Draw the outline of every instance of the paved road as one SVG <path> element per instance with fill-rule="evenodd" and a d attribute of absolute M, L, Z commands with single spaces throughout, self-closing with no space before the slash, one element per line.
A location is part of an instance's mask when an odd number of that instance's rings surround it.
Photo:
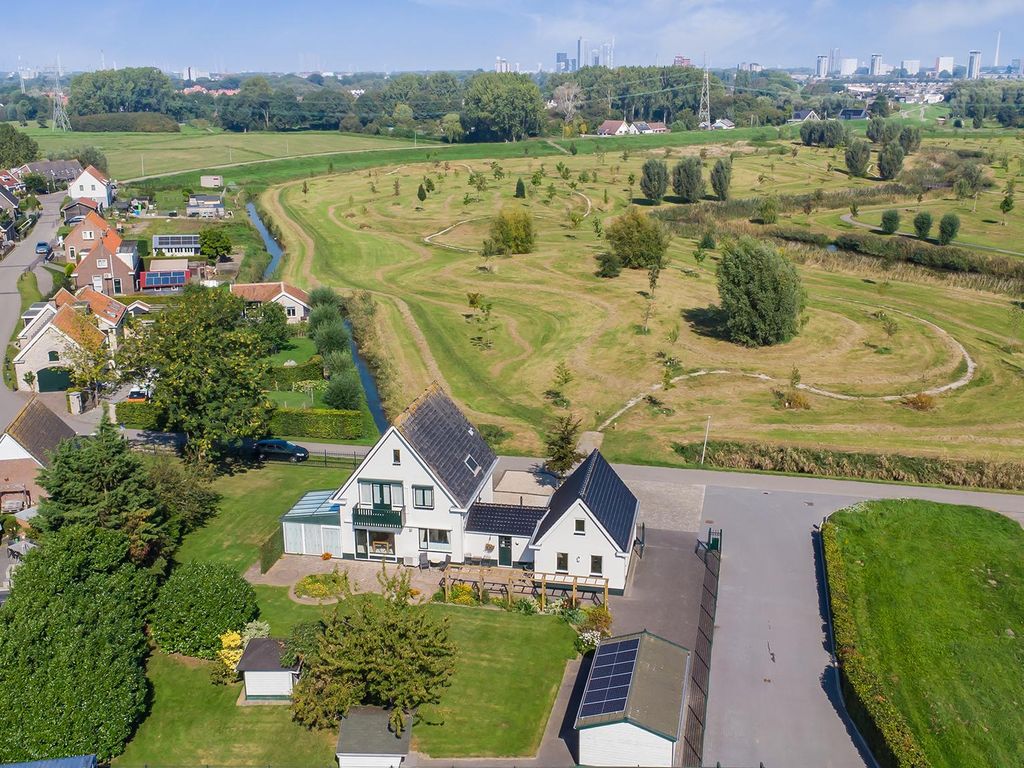
<path fill-rule="evenodd" d="M 0 262 L 0 341 L 5 346 L 13 331 L 20 323 L 20 298 L 17 288 L 18 276 L 31 269 L 36 269 L 42 289 L 48 289 L 51 282 L 48 273 L 39 266 L 43 261 L 33 250 L 37 241 L 54 240 L 59 224 L 59 210 L 63 192 L 39 197 L 43 205 L 41 218 L 26 240 L 16 245 L 15 249 Z M 0 383 L 0 428 L 5 427 L 13 418 L 25 402 L 24 396 L 10 391 Z"/>

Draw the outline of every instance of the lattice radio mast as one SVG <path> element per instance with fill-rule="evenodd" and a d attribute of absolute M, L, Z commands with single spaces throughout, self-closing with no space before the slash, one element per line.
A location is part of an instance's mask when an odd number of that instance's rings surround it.
<path fill-rule="evenodd" d="M 69 118 L 64 105 L 62 88 L 60 80 L 60 66 L 58 62 L 58 66 L 54 74 L 53 110 L 51 127 L 51 131 L 62 130 L 60 131 L 67 132 L 72 130 Z"/>
<path fill-rule="evenodd" d="M 710 104 L 709 72 L 705 55 L 703 82 L 698 117 L 698 127 L 701 129 L 711 129 Z"/>

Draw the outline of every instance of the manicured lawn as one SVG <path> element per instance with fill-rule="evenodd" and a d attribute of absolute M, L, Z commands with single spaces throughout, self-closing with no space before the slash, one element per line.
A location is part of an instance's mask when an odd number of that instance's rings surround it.
<path fill-rule="evenodd" d="M 31 304 L 43 300 L 39 289 L 36 275 L 31 270 L 21 274 L 17 280 L 17 287 L 20 297 L 20 312 L 22 315 Z M 13 330 L 8 345 L 3 374 L 10 388 L 13 380 L 13 366 L 8 364 L 17 353 L 14 343 L 18 333 L 22 330 L 23 326 L 20 320 Z"/>
<path fill-rule="evenodd" d="M 292 721 L 289 706 L 257 706 L 241 707 L 234 705 L 242 685 L 216 686 L 209 681 L 209 663 L 155 653 L 150 660 L 147 673 L 153 687 L 152 710 L 121 757 L 113 763 L 118 767 L 152 765 L 197 766 L 204 765 L 231 766 L 330 766 L 333 761 L 337 734 L 331 731 L 311 732 Z"/>
<path fill-rule="evenodd" d="M 298 365 L 307 361 L 316 353 L 316 348 L 314 342 L 309 337 L 293 337 L 290 341 L 288 345 L 270 357 L 271 365 L 280 366 L 293 359 Z"/>
<path fill-rule="evenodd" d="M 933 766 L 1024 765 L 1024 709 L 1021 705 L 1024 677 L 1024 531 L 1018 523 L 986 510 L 918 501 L 884 501 L 864 504 L 832 516 L 847 576 L 859 642 L 857 648 L 877 671 L 894 704 L 902 713 Z"/>
<path fill-rule="evenodd" d="M 280 517 L 308 490 L 338 488 L 350 474 L 350 470 L 274 463 L 263 467 L 218 478 L 215 487 L 222 497 L 219 513 L 203 527 L 189 534 L 176 555 L 179 563 L 193 560 L 224 563 L 242 572 L 258 558 L 259 547 L 280 524 Z"/>
<path fill-rule="evenodd" d="M 280 391 L 273 390 L 266 392 L 269 399 L 279 406 L 291 408 L 324 408 L 328 407 L 323 403 L 322 396 L 322 392 L 305 393 L 294 391 Z"/>

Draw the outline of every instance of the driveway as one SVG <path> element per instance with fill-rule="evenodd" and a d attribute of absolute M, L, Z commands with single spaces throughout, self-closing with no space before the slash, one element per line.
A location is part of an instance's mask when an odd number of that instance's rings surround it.
<path fill-rule="evenodd" d="M 20 242 L 0 263 L 0 338 L 5 348 L 8 340 L 20 322 L 20 296 L 17 289 L 17 281 L 20 274 L 35 268 L 41 289 L 48 290 L 52 282 L 49 275 L 41 266 L 42 258 L 36 255 L 34 250 L 36 241 L 51 241 L 55 238 L 59 223 L 59 211 L 64 192 L 39 197 L 43 206 L 41 217 L 25 241 Z M 0 427 L 6 427 L 24 404 L 26 398 L 21 394 L 8 390 L 5 385 L 0 385 Z"/>

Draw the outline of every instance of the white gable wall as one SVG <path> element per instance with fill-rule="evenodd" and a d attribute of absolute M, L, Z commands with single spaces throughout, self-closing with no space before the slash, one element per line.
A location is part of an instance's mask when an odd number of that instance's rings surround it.
<path fill-rule="evenodd" d="M 405 755 L 387 755 L 355 754 L 337 753 L 336 755 L 339 764 L 339 768 L 399 768 L 404 759 Z"/>
<path fill-rule="evenodd" d="M 279 671 L 248 671 L 243 673 L 246 698 L 283 698 L 290 697 L 293 689 L 294 675 L 289 669 Z"/>
<path fill-rule="evenodd" d="M 579 731 L 579 764 L 590 766 L 663 766 L 667 768 L 672 766 L 675 743 L 658 735 L 627 722 L 620 722 L 584 728 Z"/>
<path fill-rule="evenodd" d="M 624 590 L 629 563 L 629 554 L 619 553 L 617 547 L 605 534 L 584 503 L 578 498 L 562 517 L 543 537 L 535 546 L 534 562 L 537 572 L 557 573 L 557 552 L 568 553 L 568 575 L 573 576 L 590 576 L 591 555 L 602 556 L 602 575 L 609 580 L 609 589 Z M 575 523 L 577 519 L 585 519 L 585 533 L 581 535 L 575 533 Z"/>
<path fill-rule="evenodd" d="M 273 300 L 285 310 L 287 324 L 296 324 L 301 322 L 307 318 L 310 311 L 309 307 L 300 301 L 285 293 L 281 293 Z"/>
<path fill-rule="evenodd" d="M 0 461 L 28 459 L 39 462 L 10 435 L 5 433 L 0 438 Z"/>
<path fill-rule="evenodd" d="M 110 185 L 95 177 L 86 170 L 74 181 L 68 186 L 68 194 L 74 200 L 86 199 L 95 202 L 102 210 L 112 204 L 112 197 L 110 191 Z"/>

